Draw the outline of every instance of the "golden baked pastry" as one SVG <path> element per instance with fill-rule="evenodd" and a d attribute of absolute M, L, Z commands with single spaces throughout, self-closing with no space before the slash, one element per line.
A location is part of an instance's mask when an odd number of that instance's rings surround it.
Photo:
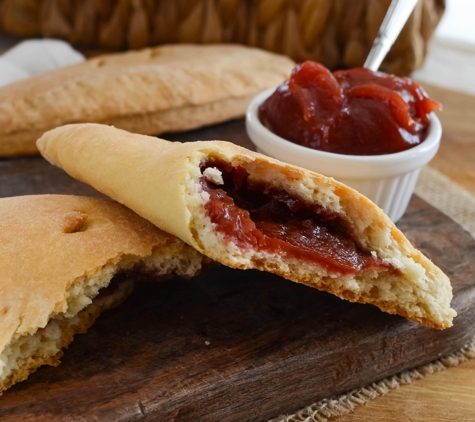
<path fill-rule="evenodd" d="M 34 142 L 44 132 L 66 123 L 85 122 L 105 123 L 138 133 L 155 135 L 165 132 L 182 131 L 242 116 L 251 98 L 263 90 L 279 84 L 289 76 L 294 64 L 289 58 L 253 48 L 234 45 L 190 45 L 182 44 L 97 57 L 88 61 L 44 74 L 0 88 L 0 156 L 6 156 L 38 153 Z"/>
<path fill-rule="evenodd" d="M 194 275 L 201 269 L 202 255 L 178 239 L 161 231 L 128 209 L 112 201 L 85 197 L 53 195 L 0 198 L 0 246 L 2 258 L 0 264 L 0 393 L 14 384 L 25 379 L 41 365 L 58 365 L 64 347 L 71 343 L 75 334 L 85 332 L 93 323 L 102 311 L 117 305 L 126 298 L 133 288 L 133 276 L 120 277 L 111 282 L 113 276 L 122 272 L 139 271 L 144 270 L 158 277 L 174 274 L 190 277 Z"/>
<path fill-rule="evenodd" d="M 226 142 L 214 141 L 186 143 L 171 142 L 96 124 L 78 124 L 57 128 L 43 135 L 37 142 L 39 150 L 47 160 L 63 169 L 73 177 L 86 183 L 127 206 L 160 228 L 178 237 L 212 259 L 234 268 L 254 268 L 278 274 L 288 279 L 327 291 L 350 301 L 374 304 L 385 312 L 398 314 L 420 323 L 440 329 L 451 326 L 455 311 L 450 308 L 452 292 L 449 280 L 443 272 L 412 246 L 381 209 L 356 191 L 332 179 L 270 158 Z"/>

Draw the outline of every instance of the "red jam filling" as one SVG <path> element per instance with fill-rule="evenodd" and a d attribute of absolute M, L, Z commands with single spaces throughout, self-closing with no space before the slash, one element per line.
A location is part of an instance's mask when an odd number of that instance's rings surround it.
<path fill-rule="evenodd" d="M 362 68 L 343 70 L 332 73 L 321 64 L 307 60 L 293 69 L 290 79 L 282 84 L 259 108 L 259 117 L 261 122 L 274 133 L 294 143 L 311 148 L 334 153 L 354 155 L 376 155 L 394 153 L 406 150 L 419 144 L 425 139 L 429 123 L 429 113 L 440 106 L 437 102 L 430 100 L 424 90 L 412 80 Z"/>
<path fill-rule="evenodd" d="M 392 266 L 375 257 L 358 242 L 348 221 L 343 215 L 326 209 L 320 206 L 308 204 L 303 200 L 282 190 L 267 187 L 263 185 L 250 183 L 248 179 L 249 175 L 245 169 L 215 160 L 203 166 L 202 171 L 209 167 L 216 167 L 222 172 L 224 185 L 217 185 L 203 176 L 200 181 L 203 189 L 210 195 L 205 207 L 207 214 L 218 230 L 228 240 L 243 248 L 264 251 L 318 264 L 334 274 L 352 274 L 361 269 L 374 269 L 378 271 L 393 270 Z"/>

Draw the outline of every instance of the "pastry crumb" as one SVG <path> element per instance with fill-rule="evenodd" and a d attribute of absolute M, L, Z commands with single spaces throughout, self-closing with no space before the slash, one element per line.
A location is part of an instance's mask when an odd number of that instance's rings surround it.
<path fill-rule="evenodd" d="M 221 171 L 218 169 L 214 167 L 209 167 L 204 170 L 203 175 L 206 179 L 207 180 L 215 184 L 219 185 L 223 185 L 224 183 Z"/>

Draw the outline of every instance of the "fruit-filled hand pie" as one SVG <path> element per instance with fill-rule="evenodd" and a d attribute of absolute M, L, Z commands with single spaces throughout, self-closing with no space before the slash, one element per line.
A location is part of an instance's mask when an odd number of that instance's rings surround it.
<path fill-rule="evenodd" d="M 374 304 L 384 311 L 401 315 L 420 323 L 439 329 L 451 326 L 455 311 L 450 308 L 452 293 L 449 280 L 443 272 L 411 245 L 385 214 L 369 200 L 354 190 L 332 179 L 270 158 L 226 142 L 216 141 L 178 143 L 130 133 L 104 125 L 84 124 L 60 127 L 45 134 L 38 140 L 38 147 L 45 158 L 77 179 L 89 184 L 105 194 L 124 204 L 165 231 L 175 235 L 207 256 L 228 266 L 241 269 L 253 268 L 268 271 L 352 301 Z"/>
<path fill-rule="evenodd" d="M 58 365 L 64 347 L 71 343 L 75 334 L 84 332 L 90 327 L 101 312 L 119 304 L 132 292 L 134 272 L 142 272 L 160 278 L 174 274 L 189 277 L 194 276 L 202 267 L 202 255 L 175 237 L 163 232 L 122 205 L 106 200 L 83 197 L 55 195 L 43 195 L 0 199 L 0 248 L 2 258 L 0 264 L 0 393 L 14 384 L 25 379 L 41 365 Z"/>
<path fill-rule="evenodd" d="M 294 63 L 287 57 L 253 48 L 235 45 L 191 45 L 181 44 L 103 56 L 94 58 L 85 62 L 47 73 L 0 88 L 0 156 L 38 153 L 34 142 L 47 130 L 69 123 L 105 123 L 138 133 L 155 135 L 165 132 L 182 131 L 243 116 L 250 99 L 263 90 L 279 84 L 289 77 Z"/>

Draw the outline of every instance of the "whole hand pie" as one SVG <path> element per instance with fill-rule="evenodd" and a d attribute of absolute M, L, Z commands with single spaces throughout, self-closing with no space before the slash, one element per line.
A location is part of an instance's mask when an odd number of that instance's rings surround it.
<path fill-rule="evenodd" d="M 203 256 L 178 239 L 161 231 L 128 209 L 112 201 L 76 196 L 42 195 L 0 199 L 0 248 L 2 258 L 0 264 L 0 393 L 14 384 L 25 379 L 41 365 L 58 365 L 64 347 L 71 343 L 75 334 L 85 332 L 94 322 L 101 312 L 119 304 L 130 294 L 133 288 L 133 277 L 129 273 L 145 271 L 159 278 L 173 274 L 189 277 L 195 275 L 201 268 Z"/>
<path fill-rule="evenodd" d="M 278 85 L 289 76 L 293 66 L 293 61 L 284 56 L 249 47 L 234 45 L 194 45 L 180 44 L 96 57 L 85 62 L 49 72 L 0 88 L 0 156 L 6 156 L 37 153 L 36 140 L 47 130 L 69 123 L 105 123 L 138 133 L 155 135 L 165 132 L 182 131 L 243 116 L 251 98 L 263 90 Z"/>
<path fill-rule="evenodd" d="M 447 276 L 411 245 L 385 214 L 369 200 L 354 190 L 332 179 L 267 157 L 226 142 L 214 141 L 186 143 L 170 142 L 156 138 L 133 134 L 104 125 L 85 124 L 60 127 L 45 134 L 37 141 L 38 148 L 45 158 L 63 169 L 75 178 L 91 185 L 103 193 L 124 204 L 163 230 L 178 237 L 212 259 L 234 268 L 254 268 L 278 274 L 288 279 L 327 291 L 350 301 L 374 304 L 385 312 L 399 314 L 411 320 L 439 329 L 451 326 L 455 311 L 449 307 L 453 292 Z"/>

